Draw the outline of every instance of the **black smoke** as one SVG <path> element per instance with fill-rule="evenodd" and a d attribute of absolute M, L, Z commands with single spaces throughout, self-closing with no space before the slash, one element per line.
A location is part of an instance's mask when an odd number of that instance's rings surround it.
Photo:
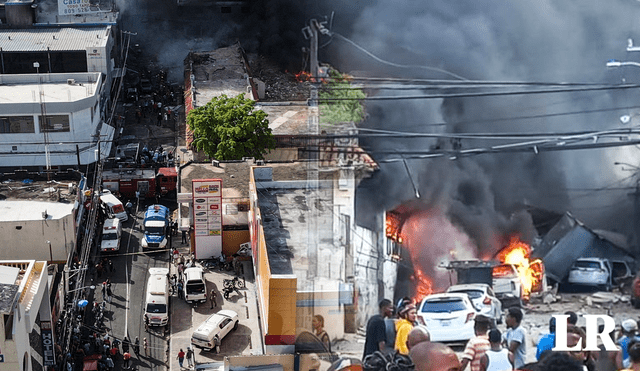
<path fill-rule="evenodd" d="M 339 0 L 248 0 L 248 12 L 221 13 L 219 7 L 196 5 L 179 7 L 175 0 L 117 2 L 122 14 L 122 29 L 139 33 L 131 41 L 141 45 L 149 56 L 179 82 L 182 78 L 182 61 L 190 50 L 206 51 L 240 42 L 248 52 L 260 53 L 278 62 L 282 69 L 297 70 L 309 65 L 302 48 L 309 47 L 301 31 L 313 17 L 324 22 L 330 30 L 352 40 L 380 58 L 393 63 L 442 69 L 470 80 L 558 82 L 638 82 L 637 71 L 626 69 L 608 71 L 603 64 L 610 58 L 633 60 L 637 56 L 625 52 L 628 37 L 636 37 L 640 44 L 640 31 L 637 21 L 640 3 L 630 0 L 599 1 L 595 0 L 553 2 L 541 0 L 512 3 L 466 0 L 455 1 Z M 613 161 L 634 162 L 634 150 L 591 150 L 573 152 L 492 154 L 466 158 L 429 160 L 408 158 L 407 162 L 425 205 L 444 205 L 449 218 L 471 236 L 478 246 L 491 245 L 488 235 L 523 223 L 513 221 L 514 205 L 524 204 L 562 212 L 569 210 L 595 228 L 615 228 L 624 233 L 632 230 L 632 212 L 627 192 L 606 190 L 610 184 L 620 187 L 630 183 L 616 183 L 625 175 L 613 169 Z M 435 100 L 367 102 L 368 117 L 361 127 L 400 131 L 450 133 L 561 132 L 619 127 L 619 115 L 635 113 L 628 110 L 596 112 L 613 107 L 635 105 L 637 93 L 625 91 L 618 93 L 601 92 Z M 464 149 L 494 145 L 495 141 L 466 141 L 456 144 L 446 141 L 386 138 L 382 140 L 362 139 L 362 143 L 380 163 L 382 170 L 359 188 L 357 223 L 373 227 L 373 215 L 415 198 L 415 190 L 402 163 L 384 163 L 389 151 L 460 147 Z M 338 37 L 325 37 L 321 40 L 320 61 L 331 63 L 343 72 L 382 77 L 431 78 L 446 79 L 452 76 L 423 68 L 398 68 L 377 61 Z M 411 92 L 376 91 L 380 95 L 424 93 L 418 90 Z M 521 226 L 523 235 L 531 236 L 530 227 Z M 569 116 L 563 113 L 597 111 Z"/>
<path fill-rule="evenodd" d="M 550 82 L 591 82 L 608 83 L 638 81 L 635 70 L 607 70 L 604 63 L 610 58 L 634 60 L 635 54 L 625 52 L 628 37 L 640 38 L 635 19 L 639 15 L 640 4 L 632 1 L 596 2 L 559 2 L 537 1 L 514 4 L 485 1 L 431 1 L 417 4 L 413 2 L 381 1 L 374 6 L 367 7 L 354 24 L 349 38 L 382 59 L 398 64 L 437 67 L 471 80 Z M 569 211 L 593 227 L 633 233 L 631 200 L 622 188 L 632 185 L 613 165 L 614 161 L 636 162 L 637 150 L 614 149 L 539 153 L 504 153 L 463 158 L 407 159 L 424 205 L 439 205 L 451 221 L 469 235 L 480 252 L 495 250 L 501 242 L 494 236 L 505 231 L 517 232 L 530 241 L 535 234 L 530 221 L 520 213 L 514 213 L 515 205 L 527 205 L 562 212 Z M 421 101 L 368 102 L 369 117 L 363 126 L 376 129 L 440 133 L 555 133 L 621 127 L 619 117 L 630 110 L 604 111 L 611 108 L 633 105 L 638 93 L 585 92 L 569 94 L 525 95 Z M 363 225 L 373 226 L 368 216 L 381 209 L 391 209 L 416 196 L 409 176 L 401 163 L 383 163 L 388 150 L 421 150 L 459 146 L 463 149 L 479 148 L 502 143 L 494 140 L 451 142 L 446 140 L 396 139 L 366 140 L 361 141 L 381 162 L 382 171 L 363 183 L 359 190 L 358 219 Z M 374 71 L 378 74 L 411 78 L 451 78 L 447 75 L 419 68 L 399 68 L 379 63 L 348 44 L 333 45 L 344 69 Z M 409 93 L 385 91 L 385 95 Z M 584 112 L 566 116 L 567 112 Z M 391 197 L 376 196 L 383 192 Z"/>

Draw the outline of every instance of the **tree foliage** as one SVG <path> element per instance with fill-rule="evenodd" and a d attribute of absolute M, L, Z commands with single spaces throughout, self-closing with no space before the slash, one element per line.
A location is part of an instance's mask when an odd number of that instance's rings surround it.
<path fill-rule="evenodd" d="M 319 105 L 320 113 L 320 123 L 332 125 L 344 122 L 352 122 L 357 123 L 363 120 L 364 116 L 364 109 L 362 101 L 366 96 L 362 89 L 353 87 L 349 80 L 337 71 L 332 69 L 330 72 L 331 79 L 328 83 L 323 85 L 318 94 L 321 101 Z M 322 102 L 323 99 L 328 99 L 328 101 Z"/>
<path fill-rule="evenodd" d="M 201 150 L 211 158 L 222 160 L 237 160 L 243 157 L 252 157 L 260 159 L 271 149 L 275 149 L 275 139 L 268 125 L 267 115 L 264 111 L 255 109 L 255 100 L 245 99 L 242 95 L 232 98 L 223 95 L 214 98 L 204 106 L 191 110 L 187 116 L 187 124 L 194 135 L 194 140 L 193 144 L 197 150 Z"/>

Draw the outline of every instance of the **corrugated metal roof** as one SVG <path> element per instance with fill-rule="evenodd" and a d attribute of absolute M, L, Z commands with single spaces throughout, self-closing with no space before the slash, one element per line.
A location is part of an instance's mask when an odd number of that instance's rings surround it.
<path fill-rule="evenodd" d="M 110 26 L 103 27 L 73 28 L 66 27 L 62 28 L 22 29 L 0 29 L 0 47 L 3 52 L 19 52 L 42 51 L 74 51 L 85 50 L 89 47 L 95 47 L 106 46 L 110 30 Z"/>

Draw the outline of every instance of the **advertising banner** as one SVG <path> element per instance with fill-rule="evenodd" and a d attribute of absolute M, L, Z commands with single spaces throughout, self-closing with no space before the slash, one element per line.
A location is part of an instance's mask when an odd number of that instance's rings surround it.
<path fill-rule="evenodd" d="M 222 179 L 199 179 L 192 181 L 192 191 L 195 233 L 195 257 L 198 259 L 203 259 L 220 256 L 222 251 Z"/>
<path fill-rule="evenodd" d="M 79 14 L 96 13 L 90 9 L 90 0 L 58 0 L 58 5 L 59 15 L 72 15 Z"/>
<path fill-rule="evenodd" d="M 40 325 L 41 327 L 41 333 L 43 353 L 43 362 L 44 366 L 54 366 L 55 364 L 54 340 L 53 337 L 51 323 L 50 321 L 41 321 Z"/>

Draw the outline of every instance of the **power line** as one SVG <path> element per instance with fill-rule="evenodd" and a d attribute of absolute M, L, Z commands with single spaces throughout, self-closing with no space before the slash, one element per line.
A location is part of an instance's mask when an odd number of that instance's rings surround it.
<path fill-rule="evenodd" d="M 335 32 L 328 33 L 331 36 L 336 36 L 341 39 L 349 43 L 377 61 L 384 64 L 399 68 L 418 68 L 443 73 L 458 79 L 463 80 L 467 80 L 467 79 L 454 73 L 438 68 L 426 66 L 416 65 L 404 65 L 391 62 L 382 59 L 378 57 L 364 48 L 357 44 L 351 40 Z"/>
<path fill-rule="evenodd" d="M 599 91 L 616 90 L 635 89 L 640 88 L 639 84 L 623 84 L 621 85 L 608 85 L 589 87 L 578 88 L 556 89 L 529 90 L 523 91 L 480 92 L 474 93 L 431 94 L 429 95 L 415 95 L 393 96 L 371 96 L 363 98 L 323 98 L 319 99 L 320 103 L 327 103 L 345 101 L 367 101 L 390 100 L 428 99 L 464 98 L 478 97 L 501 96 L 523 95 L 544 94 Z"/>

